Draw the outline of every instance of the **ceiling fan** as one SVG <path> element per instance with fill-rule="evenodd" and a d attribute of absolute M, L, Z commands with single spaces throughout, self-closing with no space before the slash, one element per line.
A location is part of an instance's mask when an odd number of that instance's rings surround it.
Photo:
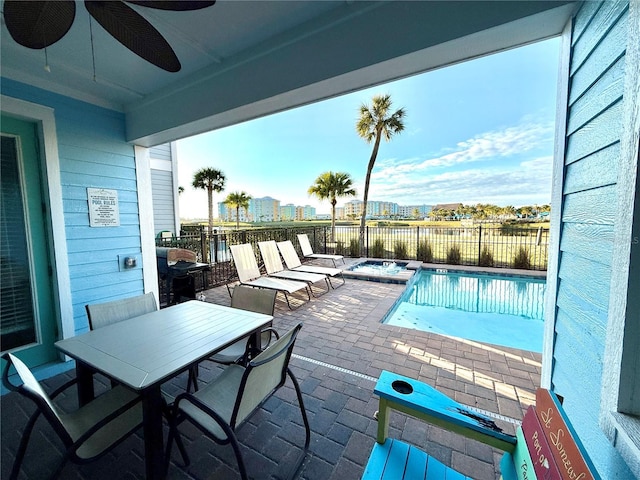
<path fill-rule="evenodd" d="M 155 27 L 126 3 L 162 10 L 175 11 L 185 11 L 202 9 L 213 5 L 216 1 L 133 1 L 95 1 L 85 0 L 84 4 L 90 15 L 112 36 L 132 52 L 151 63 L 169 72 L 178 72 L 181 68 L 181 64 L 172 48 Z M 4 0 L 4 20 L 11 37 L 20 45 L 33 49 L 43 49 L 57 42 L 68 32 L 74 21 L 76 10 L 76 2 L 72 0 L 50 1 L 24 1 Z"/>

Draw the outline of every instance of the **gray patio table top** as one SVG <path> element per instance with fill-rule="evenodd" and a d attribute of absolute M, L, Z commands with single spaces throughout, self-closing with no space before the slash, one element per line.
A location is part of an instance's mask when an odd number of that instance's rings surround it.
<path fill-rule="evenodd" d="M 97 371 L 114 380 L 140 393 L 142 397 L 146 474 L 148 479 L 163 478 L 164 472 L 162 416 L 163 401 L 160 384 L 247 335 L 253 334 L 254 343 L 262 329 L 272 320 L 271 316 L 199 301 L 189 301 L 56 342 L 56 348 L 76 360 L 79 400 L 82 405 L 93 398 L 93 373 Z"/>

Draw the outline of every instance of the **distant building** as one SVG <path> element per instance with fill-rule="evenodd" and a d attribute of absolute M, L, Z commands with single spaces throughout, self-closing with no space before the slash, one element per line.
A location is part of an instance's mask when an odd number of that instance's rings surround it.
<path fill-rule="evenodd" d="M 428 216 L 432 209 L 432 206 L 422 204 L 424 205 L 416 205 L 398 206 L 398 213 L 400 217 L 407 218 L 424 218 Z"/>
<path fill-rule="evenodd" d="M 252 198 L 249 202 L 249 216 L 253 222 L 272 222 L 280 220 L 280 201 L 268 196 L 267 197 L 257 198 Z"/>
<path fill-rule="evenodd" d="M 296 207 L 295 212 L 295 220 L 310 220 L 316 218 L 316 209 L 308 205 L 304 206 L 300 206 Z"/>
<path fill-rule="evenodd" d="M 378 218 L 383 218 L 398 215 L 399 207 L 397 203 L 371 200 L 367 202 L 367 217 Z M 359 218 L 362 214 L 364 201 L 359 200 L 352 200 L 345 203 L 344 210 L 344 214 L 346 218 Z"/>
<path fill-rule="evenodd" d="M 229 208 L 224 202 L 218 202 L 218 216 L 220 220 L 227 221 L 236 221 L 236 208 Z M 248 214 L 247 210 L 244 208 L 239 208 L 239 222 L 247 222 L 251 221 Z"/>
<path fill-rule="evenodd" d="M 298 208 L 293 204 L 288 204 L 280 207 L 280 220 L 285 221 L 291 221 L 297 219 L 296 213 Z"/>
<path fill-rule="evenodd" d="M 341 219 L 341 220 L 346 218 L 345 213 L 345 208 L 343 207 L 336 207 L 335 210 L 335 215 L 336 219 Z"/>

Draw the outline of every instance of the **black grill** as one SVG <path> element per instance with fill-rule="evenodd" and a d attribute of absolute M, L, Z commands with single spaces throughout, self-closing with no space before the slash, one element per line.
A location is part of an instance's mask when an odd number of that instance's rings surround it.
<path fill-rule="evenodd" d="M 196 288 L 195 275 L 202 274 L 202 290 L 207 287 L 207 273 L 210 269 L 209 264 L 196 262 L 196 253 L 188 250 L 178 248 L 156 247 L 157 266 L 160 286 L 161 302 L 169 305 L 196 298 Z M 164 291 L 164 296 L 165 302 L 162 301 Z"/>

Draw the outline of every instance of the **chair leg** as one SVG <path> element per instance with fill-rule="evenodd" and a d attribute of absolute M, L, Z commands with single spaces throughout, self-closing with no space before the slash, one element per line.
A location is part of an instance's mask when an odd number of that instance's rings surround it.
<path fill-rule="evenodd" d="M 302 393 L 298 382 L 296 378 L 290 368 L 287 368 L 287 372 L 293 383 L 295 389 L 305 428 L 305 441 L 304 450 L 307 451 L 310 443 L 310 426 L 307 415 L 302 396 Z"/>
<path fill-rule="evenodd" d="M 170 462 L 170 457 L 174 439 L 177 444 L 183 460 L 185 467 L 190 465 L 190 459 L 187 453 L 183 443 L 180 435 L 178 431 L 175 418 L 169 419 L 169 433 L 167 441 L 167 445 L 165 453 L 165 475 L 167 474 Z"/>
<path fill-rule="evenodd" d="M 290 478 L 294 478 L 303 463 L 309 448 L 311 432 L 310 431 L 310 426 L 305 408 L 304 406 L 301 389 L 297 380 L 290 368 L 287 368 L 287 372 L 294 385 L 305 428 L 305 441 L 304 448 L 298 460 L 294 466 L 291 473 Z"/>
<path fill-rule="evenodd" d="M 334 285 L 331 279 L 330 277 L 329 280 L 330 284 L 333 289 L 336 289 L 340 287 L 345 284 L 345 280 L 343 275 L 341 274 L 340 273 L 340 277 L 336 276 L 333 278 L 338 279 L 338 277 L 341 281 L 342 282 L 337 285 Z"/>
<path fill-rule="evenodd" d="M 195 365 L 189 369 L 188 374 L 188 380 L 186 390 L 187 392 L 191 392 L 191 386 L 193 383 L 194 392 L 197 392 L 199 387 L 198 386 L 197 380 L 199 372 L 198 369 L 198 365 Z"/>
<path fill-rule="evenodd" d="M 10 476 L 10 480 L 14 480 L 17 479 L 20 469 L 26 450 L 30 436 L 36 421 L 40 414 L 40 410 L 37 410 L 29 419 L 23 433 L 16 455 Z"/>
<path fill-rule="evenodd" d="M 240 475 L 242 480 L 248 480 L 247 474 L 242 455 L 240 449 L 239 444 L 233 432 L 229 432 L 232 434 L 228 435 L 229 441 L 232 447 L 237 460 Z"/>

